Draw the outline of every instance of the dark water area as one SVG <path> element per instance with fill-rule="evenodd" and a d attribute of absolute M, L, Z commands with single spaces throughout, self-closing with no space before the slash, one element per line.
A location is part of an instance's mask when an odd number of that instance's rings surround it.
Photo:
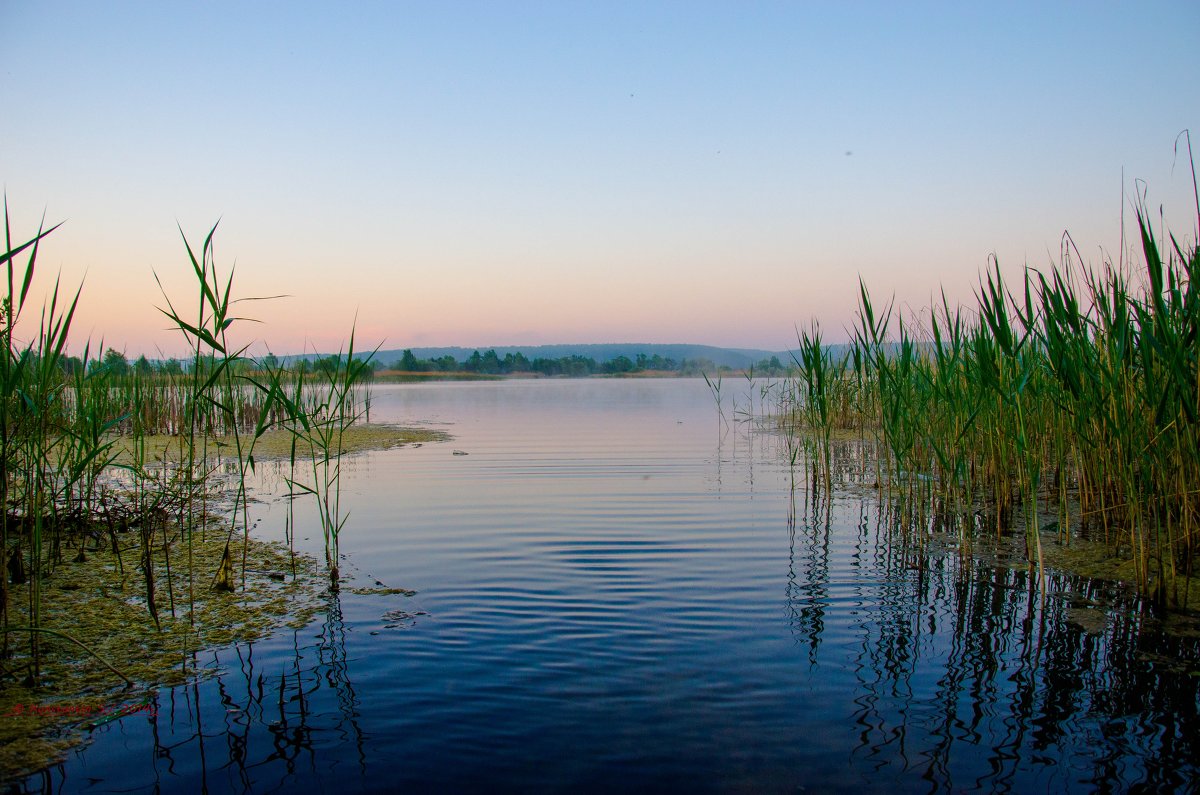
<path fill-rule="evenodd" d="M 153 710 L 108 723 L 63 763 L 12 786 L 18 792 L 961 792 L 1193 792 L 1200 772 L 1200 638 L 1171 630 L 1122 588 L 1054 573 L 1042 588 L 1021 561 L 1003 549 L 963 551 L 954 537 L 912 532 L 870 488 L 846 485 L 821 498 L 794 491 L 781 438 L 736 421 L 732 402 L 724 425 L 702 380 L 588 380 L 397 385 L 374 388 L 371 420 L 430 424 L 453 434 L 453 441 L 356 456 L 347 461 L 343 500 L 351 516 L 341 542 L 347 586 L 327 599 L 314 624 L 202 658 L 219 676 L 155 694 Z M 257 506 L 258 533 L 282 539 L 284 507 L 265 473 Z M 302 547 L 319 552 L 321 532 L 313 516 L 298 528 Z M 416 595 L 354 594 L 378 582 Z M 741 383 L 741 410 L 754 410 L 758 392 Z M 907 534 L 923 541 L 920 548 L 896 542 Z"/>

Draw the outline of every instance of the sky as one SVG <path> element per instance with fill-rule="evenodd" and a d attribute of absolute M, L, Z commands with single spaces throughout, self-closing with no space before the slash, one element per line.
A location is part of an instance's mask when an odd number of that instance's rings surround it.
<path fill-rule="evenodd" d="M 355 331 L 357 347 L 483 346 L 618 342 L 687 343 L 782 350 L 796 347 L 796 330 L 818 322 L 827 340 L 842 341 L 855 322 L 860 277 L 876 298 L 915 314 L 941 294 L 968 303 L 993 256 L 1009 276 L 1057 263 L 1065 231 L 1090 265 L 1121 261 L 1122 210 L 1127 234 L 1139 191 L 1162 225 L 1194 241 L 1197 215 L 1185 128 L 1200 140 L 1200 5 L 1194 1 L 1129 3 L 669 2 L 106 3 L 0 0 L 0 175 L 15 239 L 63 220 L 39 252 L 37 290 L 83 288 L 70 339 L 74 352 L 89 342 L 152 358 L 182 355 L 186 342 L 159 310 L 167 301 L 192 314 L 198 297 L 183 238 L 198 248 L 213 226 L 217 268 L 238 298 L 282 297 L 241 303 L 230 338 L 258 353 L 336 352 Z"/>

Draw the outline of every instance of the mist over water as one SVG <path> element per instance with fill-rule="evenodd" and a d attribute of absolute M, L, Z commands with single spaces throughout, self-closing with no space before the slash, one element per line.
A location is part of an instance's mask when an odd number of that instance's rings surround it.
<path fill-rule="evenodd" d="M 209 661 L 219 677 L 157 693 L 154 712 L 112 721 L 64 763 L 22 783 L 24 791 L 502 791 L 856 792 L 1185 790 L 1198 775 L 1200 641 L 1169 633 L 1123 589 L 1054 573 L 1044 596 L 1024 565 L 1001 549 L 965 555 L 954 538 L 926 537 L 923 551 L 893 542 L 906 529 L 872 489 L 844 485 L 828 496 L 794 492 L 781 438 L 735 418 L 761 399 L 757 385 L 725 383 L 725 422 L 703 381 L 628 379 L 427 384 L 373 387 L 372 422 L 429 423 L 454 435 L 452 441 L 354 456 L 344 464 L 343 502 L 351 515 L 341 541 L 347 583 L 308 627 L 219 651 Z M 285 509 L 274 474 L 262 468 L 257 532 L 282 539 Z M 322 535 L 309 506 L 298 502 L 297 544 L 319 554 Z M 355 594 L 378 583 L 417 594 Z"/>

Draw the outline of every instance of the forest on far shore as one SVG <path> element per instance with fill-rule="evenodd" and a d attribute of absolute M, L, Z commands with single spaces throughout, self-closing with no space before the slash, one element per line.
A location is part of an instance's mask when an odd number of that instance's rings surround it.
<path fill-rule="evenodd" d="M 463 373 L 501 375 L 525 373 L 552 376 L 620 375 L 648 372 L 695 376 L 707 373 L 733 371 L 728 365 L 717 365 L 710 359 L 701 357 L 676 359 L 655 354 L 638 354 L 632 357 L 621 355 L 602 361 L 578 354 L 559 357 L 537 357 L 530 359 L 520 352 L 507 353 L 501 358 L 493 348 L 481 354 L 477 349 L 467 358 L 460 361 L 449 355 L 428 359 L 419 358 L 406 348 L 400 359 L 385 365 L 381 369 L 411 373 Z M 782 363 L 778 356 L 770 356 L 753 365 L 754 374 L 774 376 L 786 375 L 789 368 Z M 318 359 L 316 365 L 321 366 L 326 360 Z"/>

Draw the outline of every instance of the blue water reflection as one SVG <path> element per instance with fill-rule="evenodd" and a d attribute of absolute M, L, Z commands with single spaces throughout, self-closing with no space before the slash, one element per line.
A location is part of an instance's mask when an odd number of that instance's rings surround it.
<path fill-rule="evenodd" d="M 952 535 L 918 533 L 920 545 L 896 543 L 912 523 L 868 487 L 848 483 L 830 495 L 794 493 L 780 438 L 744 423 L 721 423 L 702 380 L 588 380 L 376 387 L 372 420 L 434 423 L 454 434 L 454 441 L 360 456 L 348 463 L 345 498 L 352 518 L 341 543 L 351 586 L 378 583 L 417 590 L 416 596 L 331 594 L 313 625 L 220 651 L 209 662 L 219 677 L 156 694 L 157 712 L 111 723 L 64 763 L 19 784 L 21 791 L 388 792 L 686 791 L 691 792 L 1186 791 L 1198 773 L 1200 640 L 1167 631 L 1124 590 L 1055 573 L 1043 593 L 1020 559 L 1002 548 L 964 553 Z M 282 502 L 258 505 L 261 531 L 282 536 Z M 298 541 L 318 551 L 321 531 L 312 523 L 299 525 Z"/>

